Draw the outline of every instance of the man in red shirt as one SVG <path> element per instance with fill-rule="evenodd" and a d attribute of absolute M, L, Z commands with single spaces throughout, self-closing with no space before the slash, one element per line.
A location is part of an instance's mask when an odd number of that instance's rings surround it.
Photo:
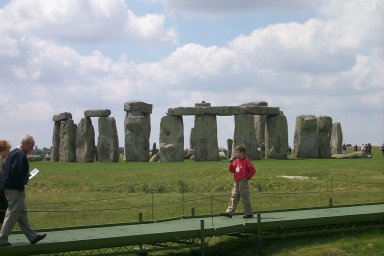
<path fill-rule="evenodd" d="M 248 182 L 256 172 L 256 170 L 249 159 L 245 155 L 245 147 L 242 145 L 235 147 L 235 156 L 230 161 L 228 168 L 229 172 L 233 173 L 234 181 L 234 185 L 232 190 L 230 202 L 226 212 L 221 215 L 230 218 L 234 215 L 237 206 L 241 197 L 244 207 L 244 214 L 243 218 L 253 218 L 253 212 L 249 196 L 249 189 Z"/>

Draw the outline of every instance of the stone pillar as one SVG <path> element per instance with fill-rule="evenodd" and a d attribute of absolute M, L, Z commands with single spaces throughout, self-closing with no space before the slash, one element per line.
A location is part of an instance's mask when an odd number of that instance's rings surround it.
<path fill-rule="evenodd" d="M 229 139 L 231 138 L 227 139 L 227 157 L 229 160 L 232 156 L 233 143 L 233 139 Z"/>
<path fill-rule="evenodd" d="M 183 120 L 182 116 L 165 116 L 161 119 L 160 128 L 160 136 L 159 140 L 160 144 L 159 158 L 160 162 L 180 162 L 184 161 L 184 131 Z"/>
<path fill-rule="evenodd" d="M 265 134 L 265 128 L 267 120 L 267 116 L 263 115 L 255 115 L 254 118 L 254 122 L 256 134 L 256 145 L 260 148 L 261 152 L 261 157 L 262 159 L 265 158 L 265 143 L 266 145 L 265 139 L 266 141 Z"/>
<path fill-rule="evenodd" d="M 72 114 L 68 112 L 64 112 L 57 115 L 54 115 L 52 119 L 54 122 L 53 134 L 52 138 L 52 142 L 51 161 L 54 162 L 58 162 L 60 159 L 60 130 L 61 122 L 70 119 L 72 119 Z"/>
<path fill-rule="evenodd" d="M 80 120 L 80 121 L 77 128 L 76 141 L 76 157 L 78 162 L 83 162 L 85 163 L 90 162 L 94 162 L 96 148 L 95 150 L 95 135 L 94 128 L 92 124 L 92 121 L 90 117 L 85 117 Z"/>
<path fill-rule="evenodd" d="M 332 124 L 331 141 L 331 151 L 332 155 L 337 154 L 342 154 L 342 149 L 343 137 L 341 125 L 339 122 L 337 122 Z"/>
<path fill-rule="evenodd" d="M 126 111 L 126 115 L 124 124 L 125 138 L 125 155 L 126 161 L 137 162 L 145 162 L 149 161 L 149 141 L 151 128 L 150 119 L 150 115 L 152 112 L 152 104 L 148 104 L 143 102 L 131 101 L 124 104 L 124 110 Z"/>
<path fill-rule="evenodd" d="M 73 120 L 72 119 L 68 119 L 61 122 L 60 129 L 60 146 L 59 150 L 60 154 L 60 159 L 58 159 L 62 162 L 75 162 L 76 160 L 76 133 L 77 127 Z"/>
<path fill-rule="evenodd" d="M 330 158 L 332 157 L 330 141 L 331 140 L 332 124 L 332 118 L 328 116 L 321 116 L 317 118 L 317 125 L 319 136 L 319 158 Z"/>
<path fill-rule="evenodd" d="M 241 114 L 243 115 L 235 115 L 234 120 L 235 118 L 235 126 L 233 142 L 233 149 L 239 145 L 244 145 L 246 149 L 246 154 L 249 159 L 254 160 L 260 160 L 260 155 L 257 149 L 256 138 L 256 133 L 254 123 L 254 115 Z M 234 155 L 234 152 L 231 153 Z"/>
<path fill-rule="evenodd" d="M 220 160 L 218 144 L 217 133 L 217 120 L 216 115 L 195 115 L 194 125 L 193 132 L 193 141 L 195 145 L 195 161 L 213 161 Z M 202 108 L 211 107 L 211 103 L 206 103 L 204 100 L 200 103 L 195 103 L 195 108 Z"/>
<path fill-rule="evenodd" d="M 287 120 L 283 112 L 280 112 L 280 115 L 274 116 L 269 116 L 266 118 L 265 141 L 265 158 L 270 159 L 287 159 L 288 147 L 288 125 Z"/>
<path fill-rule="evenodd" d="M 99 117 L 98 121 L 99 131 L 98 142 L 97 146 L 99 158 L 99 162 L 119 162 L 119 153 L 118 136 L 117 132 L 115 119 L 112 117 Z"/>
<path fill-rule="evenodd" d="M 267 117 L 266 115 L 255 115 L 254 118 L 254 122 L 256 134 L 256 145 L 260 148 L 261 152 L 260 151 L 261 157 L 260 155 L 261 159 L 265 158 L 265 129 Z M 268 103 L 266 102 L 254 102 L 253 105 L 256 106 L 268 106 Z"/>
<path fill-rule="evenodd" d="M 319 136 L 317 128 L 317 117 L 313 115 L 304 115 L 296 117 L 296 121 L 294 140 L 294 145 L 293 158 L 318 158 L 319 154 Z"/>
<path fill-rule="evenodd" d="M 190 131 L 190 149 L 195 149 L 195 134 L 193 126 Z"/>

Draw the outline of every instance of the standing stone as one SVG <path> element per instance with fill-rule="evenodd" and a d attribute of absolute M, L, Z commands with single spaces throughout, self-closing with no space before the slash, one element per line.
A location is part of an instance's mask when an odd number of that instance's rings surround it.
<path fill-rule="evenodd" d="M 78 162 L 83 162 L 85 163 L 94 162 L 95 154 L 95 135 L 94 128 L 92 124 L 92 121 L 90 117 L 84 117 L 86 118 L 82 118 L 78 125 L 77 129 L 76 140 L 76 157 Z"/>
<path fill-rule="evenodd" d="M 196 115 L 194 124 L 195 156 L 195 161 L 211 161 L 220 160 L 219 154 L 217 134 L 217 122 L 216 115 Z"/>
<path fill-rule="evenodd" d="M 265 158 L 265 147 L 265 128 L 267 115 L 254 115 L 254 124 L 255 130 L 256 146 L 261 149 L 261 158 Z M 269 103 L 262 101 L 260 102 L 252 102 L 240 105 L 240 107 L 246 108 L 253 107 L 267 107 Z"/>
<path fill-rule="evenodd" d="M 339 122 L 337 122 L 332 124 L 331 141 L 331 149 L 332 155 L 338 154 L 342 154 L 342 147 L 343 137 L 341 125 Z"/>
<path fill-rule="evenodd" d="M 267 116 L 256 115 L 254 116 L 256 135 L 256 144 L 261 150 L 261 158 L 265 158 L 265 150 L 265 127 L 267 123 Z"/>
<path fill-rule="evenodd" d="M 296 121 L 294 140 L 294 147 L 293 158 L 318 158 L 319 154 L 319 136 L 317 128 L 317 117 L 313 115 L 304 115 L 296 117 Z"/>
<path fill-rule="evenodd" d="M 52 142 L 52 147 L 51 158 L 51 162 L 58 162 L 60 159 L 60 130 L 61 122 L 59 121 L 55 121 L 54 124 Z"/>
<path fill-rule="evenodd" d="M 76 160 L 76 132 L 77 128 L 76 125 L 72 119 L 71 119 L 66 120 L 61 122 L 60 131 L 60 150 L 59 148 L 60 156 L 60 161 L 63 162 L 75 162 Z"/>
<path fill-rule="evenodd" d="M 269 116 L 266 118 L 265 141 L 265 158 L 272 159 L 287 159 L 288 147 L 288 127 L 287 120 L 284 114 L 280 111 L 280 115 L 274 116 Z"/>
<path fill-rule="evenodd" d="M 190 149 L 195 149 L 195 132 L 193 126 L 190 131 Z"/>
<path fill-rule="evenodd" d="M 317 118 L 317 124 L 319 136 L 319 158 L 330 158 L 332 157 L 330 141 L 331 140 L 332 124 L 332 118 L 328 116 L 321 116 Z"/>
<path fill-rule="evenodd" d="M 150 115 L 152 112 L 152 104 L 149 104 L 142 102 L 131 101 L 124 104 L 124 110 L 126 111 L 126 115 L 124 124 L 125 138 L 125 155 L 126 161 L 139 162 L 149 162 L 149 141 L 151 128 L 150 119 Z"/>
<path fill-rule="evenodd" d="M 227 157 L 229 160 L 232 156 L 233 140 L 234 139 L 229 139 L 231 138 L 227 139 Z"/>
<path fill-rule="evenodd" d="M 57 115 L 54 115 L 52 119 L 54 122 L 54 127 L 53 131 L 52 144 L 51 161 L 54 162 L 58 162 L 60 159 L 60 130 L 61 122 L 70 119 L 72 119 L 72 114 L 68 112 L 64 112 Z"/>
<path fill-rule="evenodd" d="M 184 131 L 183 120 L 182 116 L 165 116 L 161 118 L 160 129 L 160 136 L 159 140 L 160 144 L 159 158 L 160 162 L 180 162 L 184 161 Z"/>
<path fill-rule="evenodd" d="M 256 140 L 256 133 L 254 123 L 254 115 L 241 114 L 243 115 L 235 115 L 235 128 L 234 133 L 233 146 L 232 155 L 234 155 L 234 148 L 240 145 L 244 145 L 246 149 L 246 154 L 249 159 L 254 160 L 260 160 L 260 155 L 257 149 Z"/>
<path fill-rule="evenodd" d="M 115 119 L 112 117 L 99 117 L 98 123 L 99 129 L 99 134 L 97 147 L 98 151 L 99 159 L 100 162 L 119 162 L 119 151 L 118 138 Z"/>

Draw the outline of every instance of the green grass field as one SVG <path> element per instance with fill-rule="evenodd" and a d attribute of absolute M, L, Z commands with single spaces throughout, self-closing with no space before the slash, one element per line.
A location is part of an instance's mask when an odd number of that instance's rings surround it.
<path fill-rule="evenodd" d="M 181 163 L 133 163 L 129 162 L 109 163 L 54 163 L 44 162 L 30 162 L 31 168 L 37 168 L 41 172 L 28 185 L 27 202 L 31 222 L 34 228 L 46 228 L 126 222 L 137 220 L 140 212 L 145 220 L 153 220 L 190 215 L 192 207 L 197 215 L 218 214 L 226 210 L 233 180 L 227 169 L 227 161 L 207 162 L 186 161 Z M 374 148 L 372 159 L 316 159 L 294 160 L 265 160 L 253 161 L 258 172 L 250 183 L 252 204 L 255 211 L 264 211 L 280 209 L 327 206 L 332 199 L 333 205 L 357 204 L 373 202 L 384 202 L 384 157 L 378 148 Z M 226 237 L 211 239 L 207 254 L 212 255 L 346 255 L 384 255 L 384 235 L 382 231 L 373 230 L 363 232 L 299 238 L 289 238 L 276 241 L 266 241 L 260 249 L 255 244 L 255 239 L 245 239 Z M 164 255 L 200 255 L 195 251 L 162 254 Z M 289 179 L 280 176 L 305 176 L 305 179 Z M 242 214 L 241 204 L 237 213 Z"/>

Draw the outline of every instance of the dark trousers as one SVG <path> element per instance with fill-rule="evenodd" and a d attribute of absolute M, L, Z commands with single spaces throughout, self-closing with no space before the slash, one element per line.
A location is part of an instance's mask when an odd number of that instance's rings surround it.
<path fill-rule="evenodd" d="M 0 223 L 3 223 L 5 216 L 6 211 L 8 207 L 8 204 L 7 199 L 5 193 L 5 191 L 4 190 L 0 190 Z"/>

